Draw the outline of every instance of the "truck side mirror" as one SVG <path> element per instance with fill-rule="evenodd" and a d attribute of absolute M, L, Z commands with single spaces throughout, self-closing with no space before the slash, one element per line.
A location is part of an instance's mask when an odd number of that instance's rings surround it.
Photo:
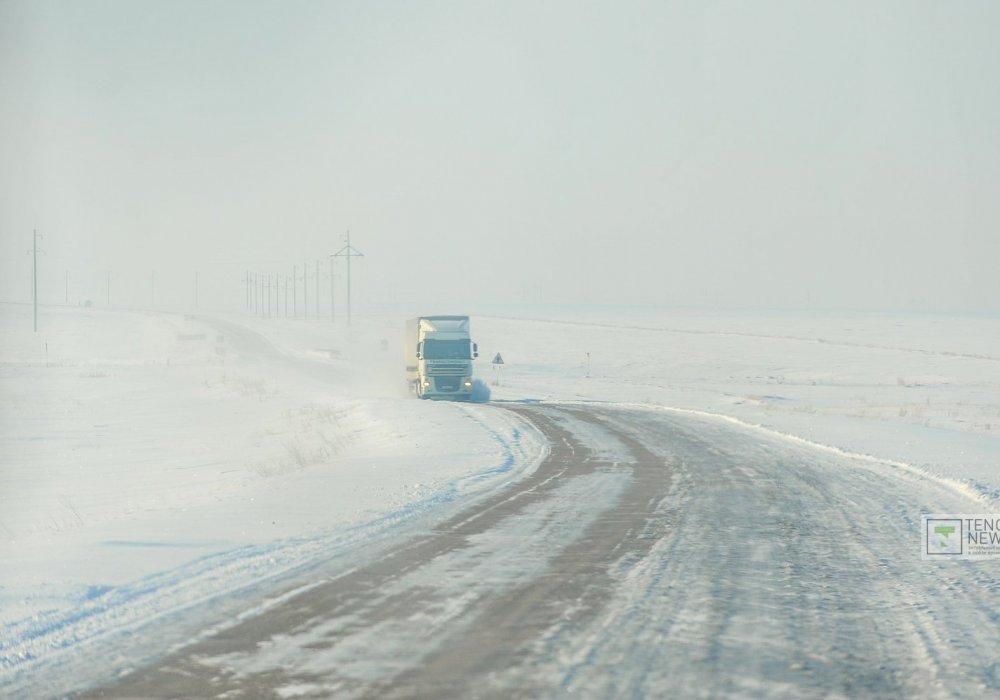
<path fill-rule="evenodd" d="M 479 355 L 478 350 L 478 344 L 474 342 L 472 346 L 473 350 L 473 358 L 478 358 Z"/>
<path fill-rule="evenodd" d="M 417 344 L 416 353 L 416 359 L 420 360 L 423 359 L 422 356 L 422 347 L 423 343 L 419 343 Z"/>

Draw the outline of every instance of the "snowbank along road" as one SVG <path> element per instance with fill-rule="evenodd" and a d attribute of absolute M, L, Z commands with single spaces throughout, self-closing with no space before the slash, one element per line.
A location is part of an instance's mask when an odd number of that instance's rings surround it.
<path fill-rule="evenodd" d="M 1000 612 L 1000 577 L 995 562 L 923 562 L 918 554 L 921 512 L 976 512 L 982 504 L 953 484 L 921 472 L 814 449 L 756 430 L 702 417 L 608 405 L 512 404 L 480 407 L 482 411 L 512 410 L 538 426 L 552 443 L 549 455 L 534 472 L 461 513 L 392 547 L 379 560 L 347 571 L 317 569 L 315 580 L 277 597 L 262 611 L 204 635 L 151 667 L 136 671 L 84 697 L 549 697 L 570 694 L 585 697 L 983 697 L 1000 695 Z"/>

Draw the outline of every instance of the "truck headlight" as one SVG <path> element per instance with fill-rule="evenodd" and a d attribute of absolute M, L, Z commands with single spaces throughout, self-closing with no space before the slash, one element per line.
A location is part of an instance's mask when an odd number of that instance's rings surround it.
<path fill-rule="evenodd" d="M 465 380 L 464 382 L 464 386 L 467 388 L 471 388 L 472 384 L 472 381 L 470 380 Z"/>

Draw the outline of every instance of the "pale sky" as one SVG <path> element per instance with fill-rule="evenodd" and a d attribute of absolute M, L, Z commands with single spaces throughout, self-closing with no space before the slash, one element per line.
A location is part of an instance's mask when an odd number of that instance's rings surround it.
<path fill-rule="evenodd" d="M 0 0 L 0 300 L 29 301 L 31 230 L 42 232 L 41 300 L 63 303 L 68 270 L 70 303 L 104 300 L 109 270 L 117 303 L 181 308 L 190 304 L 197 270 L 202 307 L 240 307 L 245 270 L 286 274 L 337 251 L 347 230 L 364 257 L 353 266 L 356 309 L 400 301 L 433 312 L 518 303 L 1000 310 L 1000 2 L 666 2 L 330 2 Z"/>

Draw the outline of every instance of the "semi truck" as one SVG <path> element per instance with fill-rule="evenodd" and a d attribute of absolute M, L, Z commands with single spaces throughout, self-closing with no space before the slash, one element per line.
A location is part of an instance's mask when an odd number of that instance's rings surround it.
<path fill-rule="evenodd" d="M 478 357 L 478 346 L 470 340 L 469 317 L 456 315 L 438 315 L 434 316 L 423 316 L 408 320 L 406 324 L 406 377 L 411 390 L 417 397 L 424 399 L 469 400 L 473 390 L 473 375 L 472 360 Z"/>

